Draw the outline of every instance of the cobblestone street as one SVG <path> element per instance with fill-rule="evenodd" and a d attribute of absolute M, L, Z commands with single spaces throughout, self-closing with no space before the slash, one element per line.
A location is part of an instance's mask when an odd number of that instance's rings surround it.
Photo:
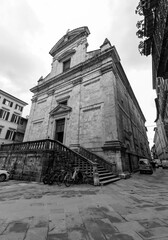
<path fill-rule="evenodd" d="M 56 185 L 50 186 L 32 182 L 30 183 L 12 180 L 7 182 L 0 183 L 1 194 L 0 197 L 0 240 L 82 240 L 141 240 L 143 239 L 168 240 L 168 170 L 159 168 L 155 171 L 153 175 L 144 175 L 137 173 L 133 174 L 131 178 L 119 181 L 103 187 L 96 187 L 88 185 L 75 185 L 68 188 L 63 185 L 60 187 Z"/>

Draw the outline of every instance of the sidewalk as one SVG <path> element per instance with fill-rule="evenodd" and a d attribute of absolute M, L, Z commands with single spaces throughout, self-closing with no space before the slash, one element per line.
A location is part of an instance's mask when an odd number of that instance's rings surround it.
<path fill-rule="evenodd" d="M 56 185 L 50 186 L 37 183 L 28 183 L 12 181 L 4 183 L 0 186 L 1 191 L 0 202 L 0 240 L 94 240 L 141 240 L 143 239 L 168 240 L 168 189 L 167 185 L 168 179 L 168 170 L 157 169 L 153 176 L 149 175 L 141 175 L 138 173 L 134 174 L 130 179 L 119 181 L 103 187 L 97 187 L 85 185 L 74 186 L 67 188 L 64 186 L 59 187 Z"/>

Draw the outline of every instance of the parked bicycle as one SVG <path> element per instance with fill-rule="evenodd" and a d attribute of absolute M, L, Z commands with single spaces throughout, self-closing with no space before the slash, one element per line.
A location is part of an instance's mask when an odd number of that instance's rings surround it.
<path fill-rule="evenodd" d="M 42 181 L 43 181 L 44 184 L 52 184 L 56 179 L 56 177 L 60 171 L 51 169 L 50 172 L 45 175 Z"/>
<path fill-rule="evenodd" d="M 65 177 L 66 179 L 66 176 L 70 170 L 61 170 L 60 174 L 58 175 L 57 182 L 58 186 L 62 185 L 62 182 L 63 184 Z"/>
<path fill-rule="evenodd" d="M 61 171 L 60 170 L 58 171 L 59 170 L 56 171 L 52 174 L 48 180 L 48 184 L 51 185 L 55 182 L 59 185 L 59 178 Z"/>
<path fill-rule="evenodd" d="M 65 177 L 64 182 L 66 187 L 68 187 L 72 185 L 73 184 L 77 184 L 88 183 L 90 182 L 90 178 L 88 174 L 83 172 L 77 167 L 76 166 L 73 172 L 72 171 L 68 173 L 67 174 Z"/>
<path fill-rule="evenodd" d="M 51 170 L 51 172 L 45 175 L 45 177 L 43 179 L 43 183 L 46 184 L 52 185 L 55 181 L 59 187 L 64 181 L 66 175 L 68 175 L 66 174 L 72 170 L 67 167 L 64 167 L 64 169 L 54 170 L 56 171 Z"/>
<path fill-rule="evenodd" d="M 93 179 L 87 172 L 83 172 L 78 168 L 80 167 L 74 167 L 74 169 L 67 167 L 63 168 L 65 169 L 59 170 L 52 170 L 44 176 L 43 181 L 44 184 L 47 184 L 52 185 L 55 181 L 59 187 L 61 185 L 64 183 L 67 188 L 73 184 L 81 184 L 83 183 L 88 184 L 92 184 L 93 180 Z"/>

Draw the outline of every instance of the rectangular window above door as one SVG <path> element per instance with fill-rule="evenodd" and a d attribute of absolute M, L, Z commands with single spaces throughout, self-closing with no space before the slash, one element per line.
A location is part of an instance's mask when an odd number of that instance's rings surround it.
<path fill-rule="evenodd" d="M 70 69 L 70 65 L 71 59 L 69 59 L 63 62 L 63 72 L 68 71 L 66 70 Z"/>

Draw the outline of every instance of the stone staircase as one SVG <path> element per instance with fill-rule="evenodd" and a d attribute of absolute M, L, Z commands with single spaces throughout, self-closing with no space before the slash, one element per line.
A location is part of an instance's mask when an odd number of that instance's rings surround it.
<path fill-rule="evenodd" d="M 120 176 L 119 178 L 116 174 L 114 174 L 111 172 L 105 169 L 105 168 L 98 164 L 98 171 L 100 184 L 103 185 L 109 184 L 116 181 L 120 180 Z"/>
<path fill-rule="evenodd" d="M 73 150 L 61 143 L 57 141 L 49 139 L 45 139 L 41 140 L 12 144 L 5 144 L 0 146 L 0 152 L 4 159 L 9 159 L 3 163 L 3 167 L 10 171 L 13 170 L 13 178 L 21 180 L 40 181 L 46 173 L 50 172 L 51 169 L 58 170 L 62 169 L 71 168 L 75 165 L 79 166 L 80 170 L 86 173 L 95 186 L 100 185 L 104 185 L 116 181 L 120 179 L 117 174 L 116 164 L 108 162 L 101 157 L 81 147 L 76 151 Z M 29 156 L 30 152 L 32 158 L 34 162 L 38 163 L 38 168 L 32 168 L 29 163 Z"/>
<path fill-rule="evenodd" d="M 97 168 L 99 179 L 100 185 L 104 185 L 112 183 L 116 181 L 120 180 L 120 177 L 112 171 L 109 170 L 109 163 L 107 163 L 104 159 L 97 155 L 82 147 L 80 147 L 78 151 L 80 154 L 89 159 L 93 161 L 96 159 L 97 164 Z"/>

